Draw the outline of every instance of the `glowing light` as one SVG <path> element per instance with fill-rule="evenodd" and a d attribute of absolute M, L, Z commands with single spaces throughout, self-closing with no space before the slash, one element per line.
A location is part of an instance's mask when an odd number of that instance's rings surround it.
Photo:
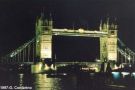
<path fill-rule="evenodd" d="M 114 70 L 119 69 L 123 66 L 121 64 L 118 66 L 115 64 L 113 68 L 112 69 Z"/>
<path fill-rule="evenodd" d="M 61 90 L 61 86 L 60 88 L 59 83 L 61 79 L 59 78 L 48 78 L 48 75 L 46 74 L 35 74 L 35 78 L 34 83 L 35 81 L 34 86 L 35 84 L 34 89 L 37 90 Z M 31 88 L 31 90 L 32 90 L 32 89 Z"/>
<path fill-rule="evenodd" d="M 37 43 L 39 43 L 39 40 L 37 40 Z"/>
<path fill-rule="evenodd" d="M 23 86 L 23 82 L 24 74 L 19 74 L 19 86 Z"/>
<path fill-rule="evenodd" d="M 119 79 L 120 77 L 120 72 L 112 72 L 112 74 L 114 78 L 115 79 Z"/>
<path fill-rule="evenodd" d="M 84 33 L 84 29 L 80 29 L 78 30 L 80 33 Z"/>
<path fill-rule="evenodd" d="M 22 79 L 24 74 L 19 74 L 20 78 L 21 79 Z"/>
<path fill-rule="evenodd" d="M 130 75 L 133 76 L 135 79 L 135 72 L 134 72 Z"/>
<path fill-rule="evenodd" d="M 37 63 L 36 65 L 32 65 L 31 68 L 31 72 L 34 73 L 40 73 L 42 70 L 42 66 L 43 66 L 41 62 Z"/>
<path fill-rule="evenodd" d="M 100 70 L 96 67 L 93 68 L 95 72 L 98 72 Z"/>
<path fill-rule="evenodd" d="M 135 76 L 135 72 L 134 72 L 131 74 Z"/>
<path fill-rule="evenodd" d="M 63 73 L 64 76 L 68 74 L 64 73 Z"/>
<path fill-rule="evenodd" d="M 39 70 L 42 66 L 42 63 L 39 63 L 38 66 Z"/>
<path fill-rule="evenodd" d="M 123 76 L 124 77 L 130 74 L 129 72 L 121 72 L 121 73 Z"/>
<path fill-rule="evenodd" d="M 49 59 L 51 55 L 48 55 L 52 52 L 48 51 L 50 50 L 46 51 L 45 50 L 41 52 L 41 57 L 43 58 L 48 57 Z"/>
<path fill-rule="evenodd" d="M 127 86 L 117 85 L 107 85 L 113 87 L 125 88 Z"/>
<path fill-rule="evenodd" d="M 102 60 L 96 59 L 96 62 L 100 62 Z"/>
<path fill-rule="evenodd" d="M 117 60 L 117 38 L 108 38 L 107 45 L 108 43 L 107 47 L 108 45 L 107 49 L 108 47 L 108 59 L 113 61 Z"/>
<path fill-rule="evenodd" d="M 65 28 L 64 31 L 66 32 L 68 29 Z"/>
<path fill-rule="evenodd" d="M 128 60 L 131 60 L 131 57 L 129 55 Z"/>
<path fill-rule="evenodd" d="M 45 70 L 49 70 L 50 68 L 46 63 L 45 66 Z"/>
<path fill-rule="evenodd" d="M 21 66 L 25 65 L 23 64 L 19 65 Z"/>
<path fill-rule="evenodd" d="M 131 73 L 127 72 L 120 72 L 124 75 L 129 75 Z"/>

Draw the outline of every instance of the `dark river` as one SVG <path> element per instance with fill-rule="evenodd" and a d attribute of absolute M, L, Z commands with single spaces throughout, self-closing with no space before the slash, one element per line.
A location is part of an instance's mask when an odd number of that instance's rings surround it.
<path fill-rule="evenodd" d="M 123 73 L 116 72 L 112 72 L 112 75 L 107 75 L 91 73 L 86 75 L 80 74 L 81 75 L 76 74 L 68 75 L 65 73 L 60 74 L 60 76 L 53 77 L 49 75 L 45 74 L 34 74 L 20 73 L 2 72 L 1 70 L 0 77 L 0 89 L 5 90 L 15 89 L 20 90 L 135 90 L 135 73 L 121 72 Z"/>

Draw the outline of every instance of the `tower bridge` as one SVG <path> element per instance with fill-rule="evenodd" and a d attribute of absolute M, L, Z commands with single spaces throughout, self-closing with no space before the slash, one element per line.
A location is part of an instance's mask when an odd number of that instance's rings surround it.
<path fill-rule="evenodd" d="M 99 30 L 88 30 L 80 29 L 76 30 L 72 29 L 57 29 L 53 28 L 53 23 L 52 19 L 48 20 L 44 20 L 43 16 L 42 16 L 37 20 L 36 25 L 36 57 L 43 60 L 50 58 L 51 61 L 52 57 L 52 36 L 54 35 L 71 36 L 78 36 L 94 38 L 95 37 L 99 37 L 100 45 L 100 59 L 101 61 L 110 60 L 116 61 L 117 59 L 117 25 L 116 25 L 112 23 L 110 26 L 109 21 L 109 19 L 106 23 L 102 24 L 102 21 L 99 27 Z"/>
<path fill-rule="evenodd" d="M 76 30 L 66 29 L 52 29 L 52 33 L 53 35 L 57 35 L 70 36 L 78 36 L 91 37 L 101 37 L 106 36 L 109 34 L 106 32 L 94 30 L 93 31 L 81 29 Z"/>
<path fill-rule="evenodd" d="M 73 64 L 77 63 L 78 64 L 82 64 L 93 65 L 92 62 L 88 61 L 90 62 L 61 62 L 53 61 L 52 52 L 52 37 L 53 35 L 58 36 L 73 36 L 86 37 L 93 38 L 97 37 L 99 38 L 100 48 L 100 57 L 97 63 L 95 60 L 95 63 L 100 64 L 104 62 L 104 63 L 109 62 L 124 64 L 134 64 L 135 62 L 135 53 L 130 49 L 119 39 L 117 34 L 118 30 L 117 25 L 113 23 L 110 24 L 109 20 L 108 20 L 104 23 L 101 22 L 98 30 L 94 30 L 74 29 L 61 29 L 53 28 L 53 23 L 52 19 L 44 19 L 44 17 L 42 14 L 41 17 L 37 19 L 35 26 L 35 33 L 36 31 L 35 37 L 24 44 L 13 51 L 2 57 L 0 62 L 3 63 L 26 63 L 33 64 L 33 62 L 53 63 L 55 63 L 55 65 L 59 67 L 60 66 L 63 64 L 64 65 Z"/>

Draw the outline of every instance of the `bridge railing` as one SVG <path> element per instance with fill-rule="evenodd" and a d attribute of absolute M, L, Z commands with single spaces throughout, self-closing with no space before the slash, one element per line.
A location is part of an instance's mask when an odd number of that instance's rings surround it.
<path fill-rule="evenodd" d="M 118 51 L 123 57 L 121 61 L 123 63 L 129 63 L 134 64 L 135 62 L 135 52 L 130 49 L 131 48 L 126 47 L 126 46 L 118 37 L 118 44 L 119 42 L 117 49 Z M 119 61 L 121 58 L 118 58 Z"/>
<path fill-rule="evenodd" d="M 22 45 L 16 49 L 9 53 L 3 57 L 2 57 L 0 62 L 3 63 L 19 63 L 24 62 L 22 63 L 27 62 L 33 62 L 34 61 L 35 49 L 35 38 L 32 38 L 32 39 Z"/>

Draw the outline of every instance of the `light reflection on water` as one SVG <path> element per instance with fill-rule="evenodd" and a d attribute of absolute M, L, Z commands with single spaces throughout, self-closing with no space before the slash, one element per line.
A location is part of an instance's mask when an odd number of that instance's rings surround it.
<path fill-rule="evenodd" d="M 47 76 L 47 74 L 28 74 L 10 73 L 4 73 L 0 74 L 0 87 L 1 85 L 5 86 L 9 85 L 16 86 L 27 86 L 32 87 L 32 90 L 100 90 L 116 90 L 114 89 L 110 89 L 103 87 L 103 85 L 108 84 L 110 84 L 110 86 L 118 86 L 116 85 L 127 87 L 135 87 L 134 85 L 135 81 L 135 72 L 128 74 L 127 72 L 123 74 L 124 73 L 116 72 L 112 72 L 112 78 L 103 76 L 95 76 L 95 74 L 93 73 L 89 74 L 89 76 L 85 75 L 86 76 L 81 75 L 77 76 L 78 75 L 71 75 L 69 76 L 64 74 L 64 76 L 62 77 L 54 77 L 52 78 Z M 127 79 L 128 75 L 130 75 L 134 78 L 130 79 L 132 78 Z M 121 90 L 123 89 L 118 89 Z M 97 86 L 98 84 L 98 88 Z M 126 90 L 128 90 L 127 88 Z M 124 75 L 126 76 L 123 76 Z M 111 79 L 108 79 L 109 78 Z"/>
<path fill-rule="evenodd" d="M 19 86 L 23 86 L 23 85 L 24 80 L 23 82 L 24 74 L 19 74 Z"/>
<path fill-rule="evenodd" d="M 135 80 L 135 72 L 134 72 L 131 74 L 134 78 Z"/>
<path fill-rule="evenodd" d="M 33 78 L 34 76 L 34 82 L 33 80 L 34 84 L 34 89 L 37 90 L 75 90 L 76 86 L 76 77 L 72 76 L 73 77 L 60 77 L 62 78 L 58 77 L 60 78 L 56 77 L 55 78 L 53 77 L 54 78 L 47 77 L 47 74 L 34 74 Z"/>
<path fill-rule="evenodd" d="M 120 77 L 120 72 L 112 72 L 112 75 L 114 79 L 119 79 Z"/>
<path fill-rule="evenodd" d="M 45 74 L 35 74 L 34 76 L 35 80 L 34 81 L 35 89 L 38 90 L 45 90 L 43 89 L 50 90 L 61 90 L 61 88 L 59 86 L 60 79 L 58 78 L 47 78 L 47 75 Z"/>
<path fill-rule="evenodd" d="M 135 79 L 135 72 L 129 73 L 131 72 L 112 72 L 112 75 L 114 79 L 118 79 L 127 77 L 128 76 L 131 78 Z"/>

